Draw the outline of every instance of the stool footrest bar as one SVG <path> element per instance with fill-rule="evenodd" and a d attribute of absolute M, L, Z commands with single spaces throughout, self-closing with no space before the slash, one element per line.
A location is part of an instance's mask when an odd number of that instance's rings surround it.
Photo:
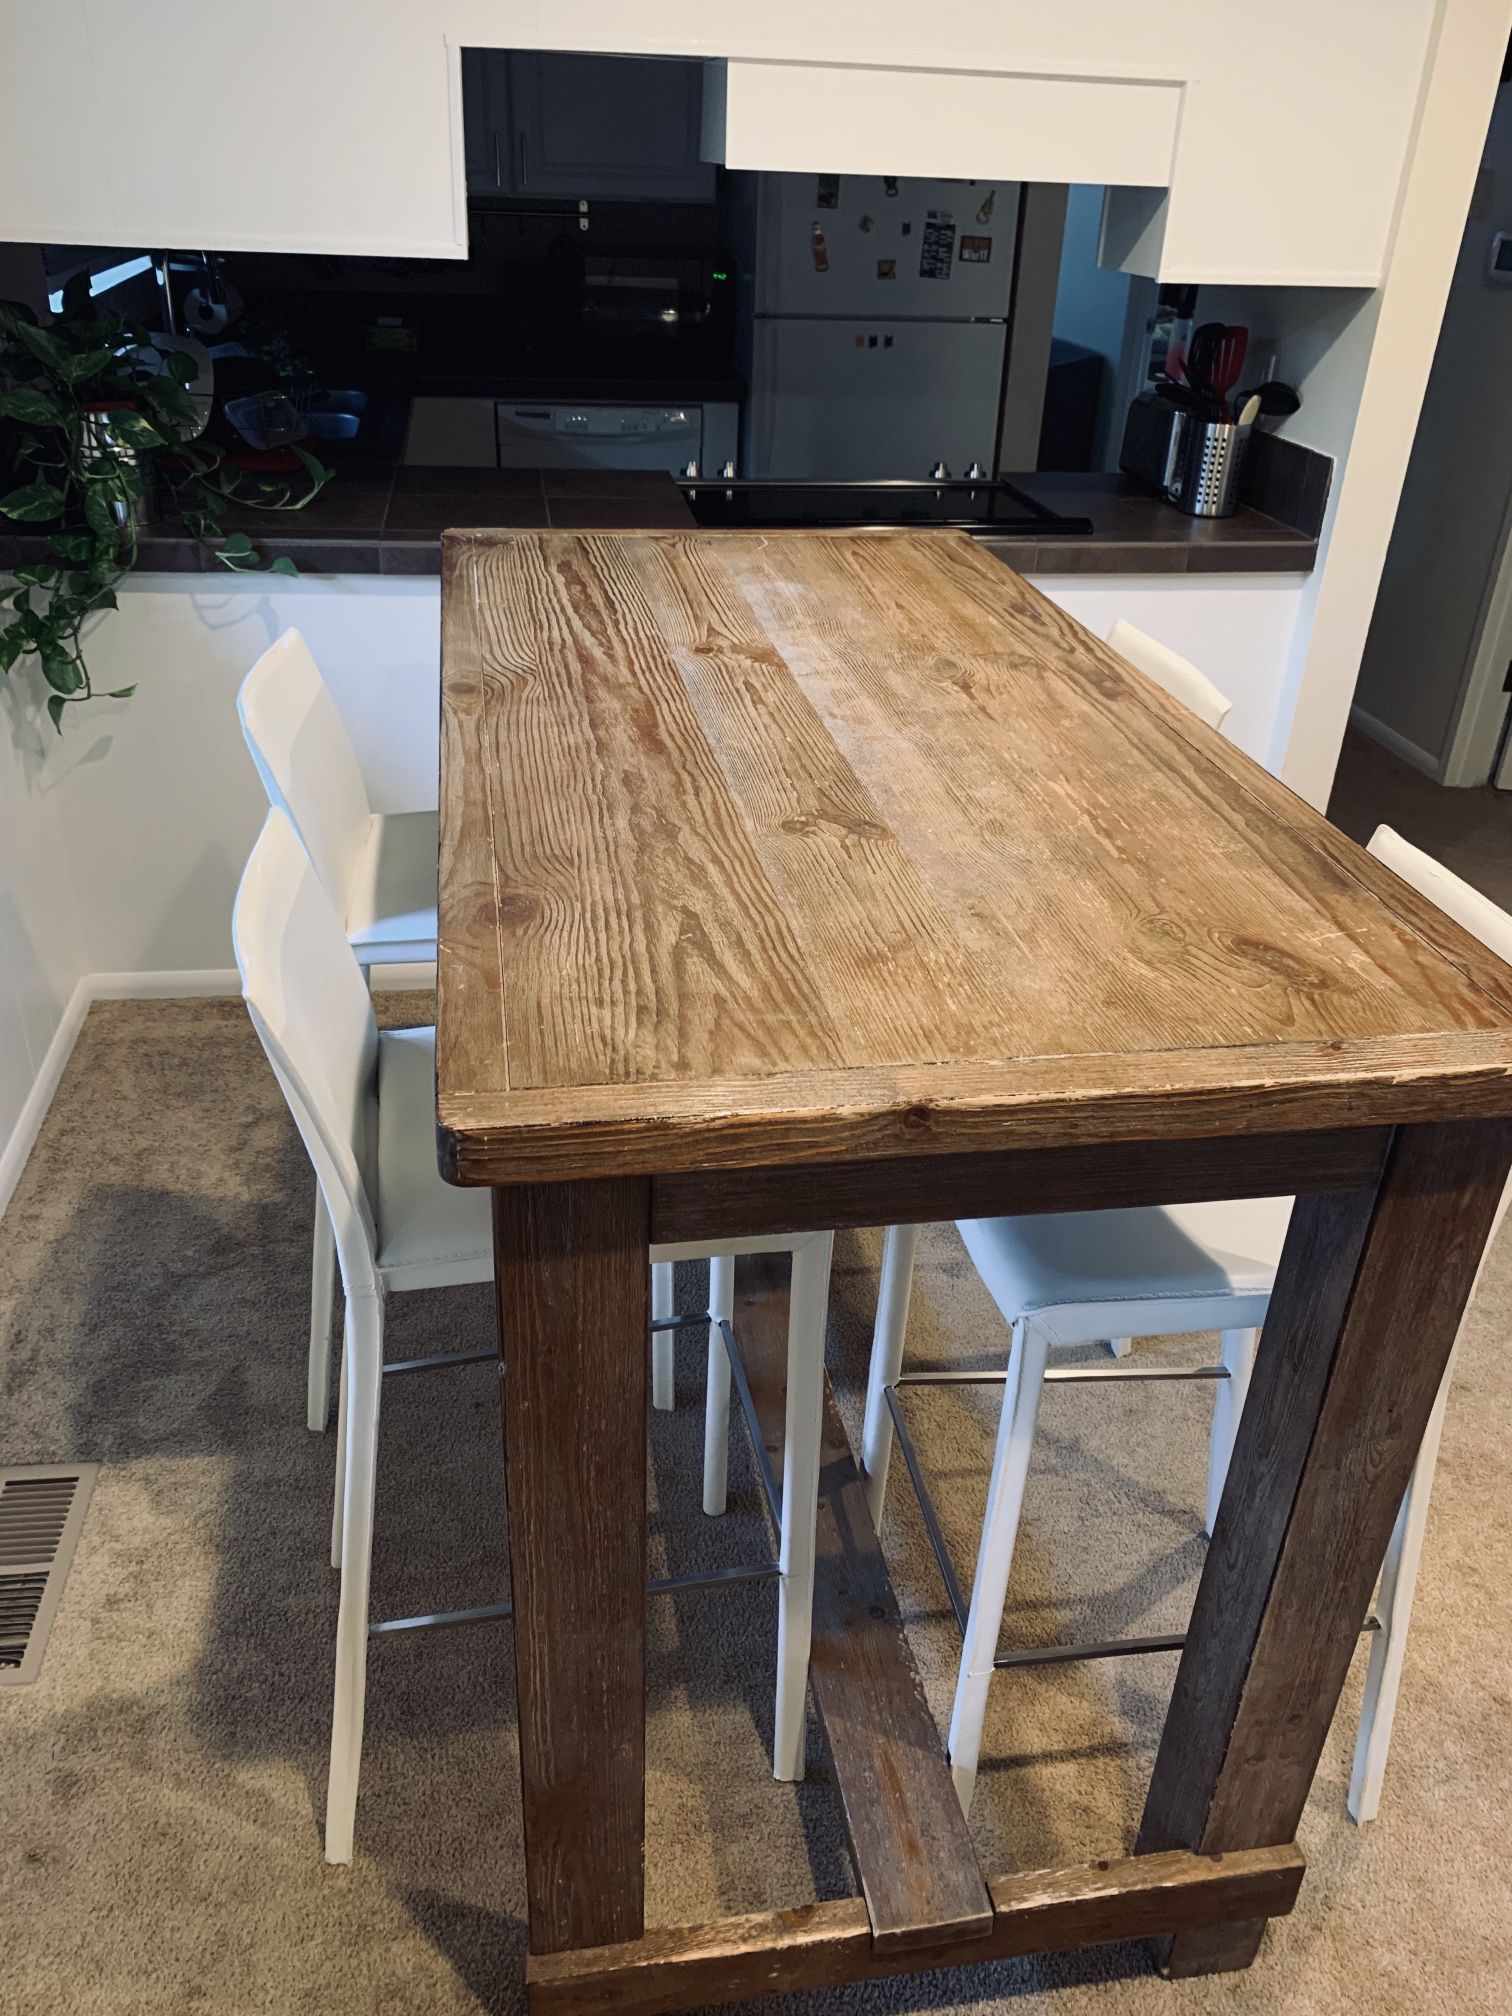
<path fill-rule="evenodd" d="M 383 1636 L 406 1632 L 509 1620 L 512 1616 L 512 1603 L 505 1602 L 446 1612 L 422 1614 L 370 1623 L 369 1636 Z M 651 1580 L 646 1585 L 647 1595 L 686 1592 L 744 1582 L 777 1579 L 781 1571 L 776 1561 L 758 1564 L 729 1566 L 725 1568 Z"/>
<path fill-rule="evenodd" d="M 421 1371 L 441 1369 L 488 1360 L 497 1363 L 499 1355 L 496 1346 L 472 1350 L 424 1355 L 419 1357 L 385 1363 L 382 1369 L 384 1377 Z"/>

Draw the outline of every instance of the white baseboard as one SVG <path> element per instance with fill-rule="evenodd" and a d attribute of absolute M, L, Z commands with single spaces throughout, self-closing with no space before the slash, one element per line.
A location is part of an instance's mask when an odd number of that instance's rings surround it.
<path fill-rule="evenodd" d="M 1349 712 L 1352 724 L 1415 769 L 1437 781 L 1442 781 L 1442 762 L 1439 756 L 1429 752 L 1355 703 Z"/>
<path fill-rule="evenodd" d="M 235 968 L 225 969 L 168 969 L 144 972 L 107 972 L 87 975 L 81 984 L 90 987 L 90 1000 L 160 999 L 215 997 L 240 995 L 241 978 Z"/>
<path fill-rule="evenodd" d="M 0 1156 L 0 1215 L 7 1208 L 17 1186 L 85 1020 L 92 998 L 89 975 L 79 980 L 67 1002 L 20 1113 Z"/>
<path fill-rule="evenodd" d="M 84 975 L 77 983 L 65 1007 L 14 1127 L 0 1152 L 0 1215 L 8 1207 L 93 1002 L 105 1000 L 199 998 L 237 996 L 242 988 L 236 968 L 222 969 L 170 969 L 142 972 L 104 972 Z M 381 967 L 375 971 L 376 990 L 406 990 L 435 986 L 435 967 L 429 963 Z"/>

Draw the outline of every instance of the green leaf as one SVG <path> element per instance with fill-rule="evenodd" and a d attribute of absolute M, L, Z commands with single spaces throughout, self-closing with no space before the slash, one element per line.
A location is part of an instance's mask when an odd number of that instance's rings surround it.
<path fill-rule="evenodd" d="M 17 660 L 27 649 L 25 637 L 19 625 L 12 624 L 0 631 L 0 671 L 8 672 Z"/>
<path fill-rule="evenodd" d="M 85 531 L 71 531 L 52 534 L 49 541 L 50 549 L 59 560 L 65 562 L 75 562 L 87 560 L 93 554 L 96 542 L 92 534 Z"/>
<path fill-rule="evenodd" d="M 124 688 L 111 690 L 107 697 L 125 699 L 133 696 L 136 690 L 136 684 Z"/>
<path fill-rule="evenodd" d="M 39 480 L 19 487 L 0 499 L 0 513 L 18 521 L 38 521 L 52 519 L 60 515 L 64 501 L 64 492 L 52 484 Z"/>
<path fill-rule="evenodd" d="M 300 570 L 294 560 L 286 555 L 274 559 L 270 564 L 268 571 L 272 573 L 297 578 Z"/>
<path fill-rule="evenodd" d="M 59 579 L 61 569 L 55 565 L 43 563 L 34 563 L 16 567 L 15 578 L 20 582 L 36 586 L 50 587 Z"/>
<path fill-rule="evenodd" d="M 227 535 L 218 552 L 218 557 L 230 560 L 240 560 L 253 556 L 255 550 L 251 538 L 244 532 L 237 531 Z"/>
<path fill-rule="evenodd" d="M 167 440 L 141 412 L 125 407 L 111 408 L 105 417 L 112 438 L 122 446 L 138 451 L 161 448 L 169 445 Z"/>
<path fill-rule="evenodd" d="M 50 369 L 62 375 L 64 365 L 69 361 L 70 355 L 68 348 L 49 332 L 24 321 L 18 319 L 11 323 L 9 332 L 35 357 Z"/>
<path fill-rule="evenodd" d="M 198 375 L 199 369 L 197 362 L 187 351 L 170 349 L 163 352 L 166 372 L 181 386 L 185 387 L 194 382 Z"/>
<path fill-rule="evenodd" d="M 64 708 L 68 703 L 63 697 L 55 693 L 49 696 L 47 702 L 47 710 L 56 731 L 61 735 L 62 729 L 62 715 Z"/>
<path fill-rule="evenodd" d="M 292 450 L 305 469 L 315 487 L 312 496 L 332 480 L 335 472 L 332 467 L 323 463 L 315 456 L 295 443 Z"/>
<path fill-rule="evenodd" d="M 75 353 L 65 353 L 55 367 L 62 378 L 72 386 L 100 373 L 116 362 L 115 352 L 105 347 Z"/>
<path fill-rule="evenodd" d="M 112 498 L 105 480 L 95 480 L 85 487 L 84 506 L 87 523 L 102 537 L 115 536 L 119 530 L 112 509 Z M 4 501 L 0 500 L 0 509 Z"/>
<path fill-rule="evenodd" d="M 59 694 L 69 695 L 78 691 L 84 684 L 83 672 L 77 660 L 57 648 L 44 645 L 40 653 L 42 669 L 48 684 Z"/>
<path fill-rule="evenodd" d="M 0 393 L 0 417 L 7 417 L 27 424 L 54 427 L 66 426 L 70 416 L 63 402 L 54 395 L 34 386 L 21 385 Z"/>

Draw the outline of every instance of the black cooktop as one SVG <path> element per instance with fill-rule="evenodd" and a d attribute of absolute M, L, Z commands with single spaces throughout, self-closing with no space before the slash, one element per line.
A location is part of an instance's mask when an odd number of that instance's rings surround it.
<path fill-rule="evenodd" d="M 1093 531 L 1091 519 L 1055 513 L 1005 479 L 951 480 L 900 480 L 848 482 L 747 479 L 682 478 L 677 484 L 697 524 L 714 529 L 768 529 L 877 528 L 913 526 L 961 529 L 979 534 L 1086 535 Z"/>

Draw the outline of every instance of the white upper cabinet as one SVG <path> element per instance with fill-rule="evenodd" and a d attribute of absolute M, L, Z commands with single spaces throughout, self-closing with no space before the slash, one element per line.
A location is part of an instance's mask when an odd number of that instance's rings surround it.
<path fill-rule="evenodd" d="M 1118 261 L 1173 280 L 1373 286 L 1384 268 L 1435 0 L 1272 0 L 1260 18 L 1204 0 L 1165 0 L 1156 14 L 1122 0 L 1061 0 L 1056 7 L 891 0 L 818 8 L 809 0 L 718 7 L 700 0 L 318 0 L 263 0 L 253 9 L 178 0 L 0 0 L 0 237 L 114 244 L 465 256 L 467 178 L 511 196 L 697 198 L 709 188 L 695 139 L 700 86 L 688 63 L 623 63 L 630 56 L 707 62 L 703 154 L 744 167 L 1095 183 L 1136 190 L 1134 215 L 1109 219 Z M 483 136 L 463 132 L 461 50 L 541 51 L 544 45 L 599 57 L 603 86 L 585 94 L 550 54 L 496 59 Z"/>
<path fill-rule="evenodd" d="M 465 257 L 466 247 L 457 66 L 444 29 L 445 8 L 350 0 L 263 0 L 253 9 L 204 4 L 204 0 L 0 0 L 0 238 L 114 245 Z"/>
<path fill-rule="evenodd" d="M 702 64 L 696 61 L 550 52 L 466 51 L 462 60 L 468 193 L 529 198 L 712 201 L 715 169 L 701 158 Z"/>

